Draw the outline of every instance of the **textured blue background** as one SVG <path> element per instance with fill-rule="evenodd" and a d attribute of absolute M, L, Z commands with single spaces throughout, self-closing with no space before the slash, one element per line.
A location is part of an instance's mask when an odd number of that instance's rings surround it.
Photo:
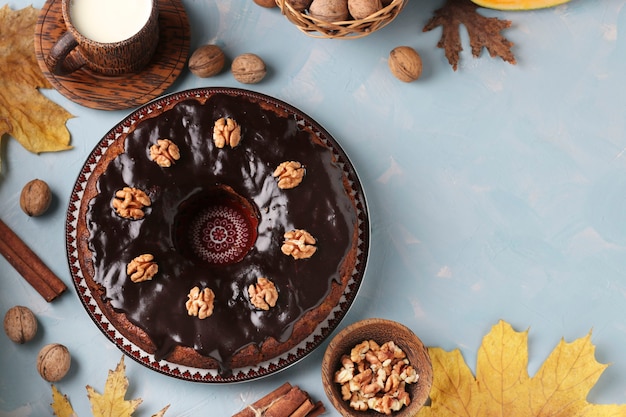
<path fill-rule="evenodd" d="M 472 369 L 482 337 L 502 318 L 521 331 L 529 329 L 529 373 L 533 374 L 562 337 L 568 342 L 591 333 L 598 361 L 611 364 L 588 397 L 593 403 L 626 403 L 626 202 L 626 16 L 624 0 L 574 0 L 565 5 L 540 11 L 500 12 L 481 9 L 482 14 L 510 19 L 514 24 L 502 33 L 515 44 L 516 66 L 489 57 L 485 51 L 479 59 L 471 57 L 466 30 L 462 29 L 463 50 L 458 71 L 454 72 L 437 46 L 441 30 L 423 33 L 422 28 L 442 0 L 411 0 L 392 25 L 359 40 L 313 39 L 301 33 L 275 9 L 262 9 L 250 0 L 217 1 L 183 0 L 192 25 L 192 49 L 204 43 L 218 43 L 230 58 L 248 51 L 263 57 L 270 71 L 264 81 L 252 86 L 242 86 L 226 70 L 215 78 L 198 79 L 186 71 L 168 92 L 204 86 L 246 87 L 279 98 L 299 108 L 328 129 L 343 146 L 359 172 L 370 204 L 373 241 L 368 271 L 357 301 L 340 327 L 368 316 L 394 319 L 410 326 L 427 345 L 460 350 Z M 44 302 L 4 259 L 0 257 L 0 313 L 17 303 L 31 307 L 39 318 L 40 332 L 35 341 L 19 347 L 0 334 L 0 417 L 49 415 L 50 385 L 37 376 L 36 353 L 45 343 L 60 342 L 70 348 L 74 361 L 69 375 L 56 386 L 69 397 L 79 417 L 91 415 L 84 385 L 102 390 L 108 369 L 113 369 L 122 355 L 90 321 L 73 289 L 53 303 Z M 0 184 L 0 217 L 31 245 L 51 268 L 71 287 L 64 246 L 64 218 L 70 191 L 85 158 L 105 133 L 132 110 L 108 112 L 81 107 L 49 89 L 43 93 L 77 116 L 68 122 L 74 150 L 40 156 L 28 153 L 14 139 L 3 138 Z M 330 415 L 337 415 L 324 395 L 319 372 L 325 344 L 294 367 L 262 380 L 228 386 L 210 386 L 181 381 L 155 373 L 128 359 L 129 398 L 144 398 L 136 417 L 149 416 L 171 403 L 167 416 L 231 415 L 287 380 L 326 402 Z M 421 80 L 406 85 L 392 77 L 386 64 L 389 51 L 400 44 L 417 48 L 425 63 Z M 28 218 L 19 210 L 20 187 L 35 177 L 48 181 L 55 195 L 54 205 L 44 218 Z M 14 10 L 31 4 L 25 1 L 9 1 Z"/>

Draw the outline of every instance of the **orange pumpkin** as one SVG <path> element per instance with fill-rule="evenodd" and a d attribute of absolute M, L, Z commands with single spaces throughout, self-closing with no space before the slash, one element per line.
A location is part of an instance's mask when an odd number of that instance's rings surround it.
<path fill-rule="evenodd" d="M 487 8 L 503 10 L 528 10 L 552 7 L 569 2 L 571 0 L 471 0 L 480 6 Z"/>

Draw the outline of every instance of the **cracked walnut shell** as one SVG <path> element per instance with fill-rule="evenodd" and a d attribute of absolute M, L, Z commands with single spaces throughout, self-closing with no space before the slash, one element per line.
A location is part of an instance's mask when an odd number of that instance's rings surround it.
<path fill-rule="evenodd" d="M 120 216 L 124 218 L 128 218 L 136 220 L 144 218 L 144 213 L 143 208 L 151 205 L 151 201 L 147 194 L 140 189 L 129 187 L 125 187 L 122 189 L 117 191 L 112 202 L 113 207 Z"/>
<path fill-rule="evenodd" d="M 295 259 L 304 259 L 309 258 L 317 251 L 317 247 L 315 246 L 316 240 L 307 230 L 297 229 L 284 233 L 284 242 L 280 249 L 286 255 L 290 255 Z"/>
<path fill-rule="evenodd" d="M 210 288 L 204 288 L 204 290 L 200 290 L 200 288 L 196 286 L 190 290 L 185 306 L 189 316 L 196 316 L 200 319 L 204 319 L 211 316 L 213 312 L 215 294 Z"/>
<path fill-rule="evenodd" d="M 305 173 L 305 169 L 300 162 L 294 161 L 287 161 L 280 164 L 274 171 L 273 176 L 278 178 L 278 187 L 282 189 L 289 189 L 294 188 L 299 185 L 302 181 L 304 177 Z"/>
<path fill-rule="evenodd" d="M 222 117 L 215 121 L 213 132 L 213 140 L 216 147 L 221 149 L 227 145 L 233 148 L 239 144 L 241 139 L 241 128 L 235 120 L 226 117 Z"/>
<path fill-rule="evenodd" d="M 134 258 L 127 266 L 127 273 L 130 277 L 131 281 L 137 283 L 146 281 L 151 279 L 155 276 L 158 271 L 158 266 L 154 259 L 153 255 L 149 254 L 143 254 L 139 256 Z"/>
<path fill-rule="evenodd" d="M 269 310 L 270 308 L 275 306 L 278 299 L 278 292 L 273 282 L 264 277 L 259 277 L 256 284 L 251 284 L 248 289 L 250 301 L 254 306 L 262 310 Z"/>
<path fill-rule="evenodd" d="M 160 167 L 170 167 L 176 161 L 180 159 L 180 151 L 178 146 L 169 139 L 158 139 L 156 144 L 153 144 L 150 148 L 150 159 L 157 163 Z"/>

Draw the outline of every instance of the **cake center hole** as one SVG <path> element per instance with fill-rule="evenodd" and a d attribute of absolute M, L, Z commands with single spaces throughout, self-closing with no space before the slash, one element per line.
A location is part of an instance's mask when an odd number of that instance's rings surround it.
<path fill-rule="evenodd" d="M 223 186 L 199 192 L 188 199 L 179 207 L 176 221 L 175 240 L 178 250 L 186 257 L 196 262 L 200 262 L 212 265 L 226 265 L 238 262 L 243 259 L 255 243 L 257 235 L 258 218 L 253 205 L 229 187 Z"/>

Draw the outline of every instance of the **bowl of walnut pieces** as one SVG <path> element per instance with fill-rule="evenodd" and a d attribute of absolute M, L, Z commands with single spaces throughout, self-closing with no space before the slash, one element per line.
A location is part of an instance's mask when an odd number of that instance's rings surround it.
<path fill-rule="evenodd" d="M 338 333 L 330 342 L 325 352 L 322 363 L 322 378 L 326 395 L 340 414 L 345 417 L 392 415 L 396 417 L 413 417 L 428 399 L 432 383 L 432 366 L 427 349 L 416 335 L 407 327 L 394 321 L 377 318 L 370 318 L 351 324 Z"/>

